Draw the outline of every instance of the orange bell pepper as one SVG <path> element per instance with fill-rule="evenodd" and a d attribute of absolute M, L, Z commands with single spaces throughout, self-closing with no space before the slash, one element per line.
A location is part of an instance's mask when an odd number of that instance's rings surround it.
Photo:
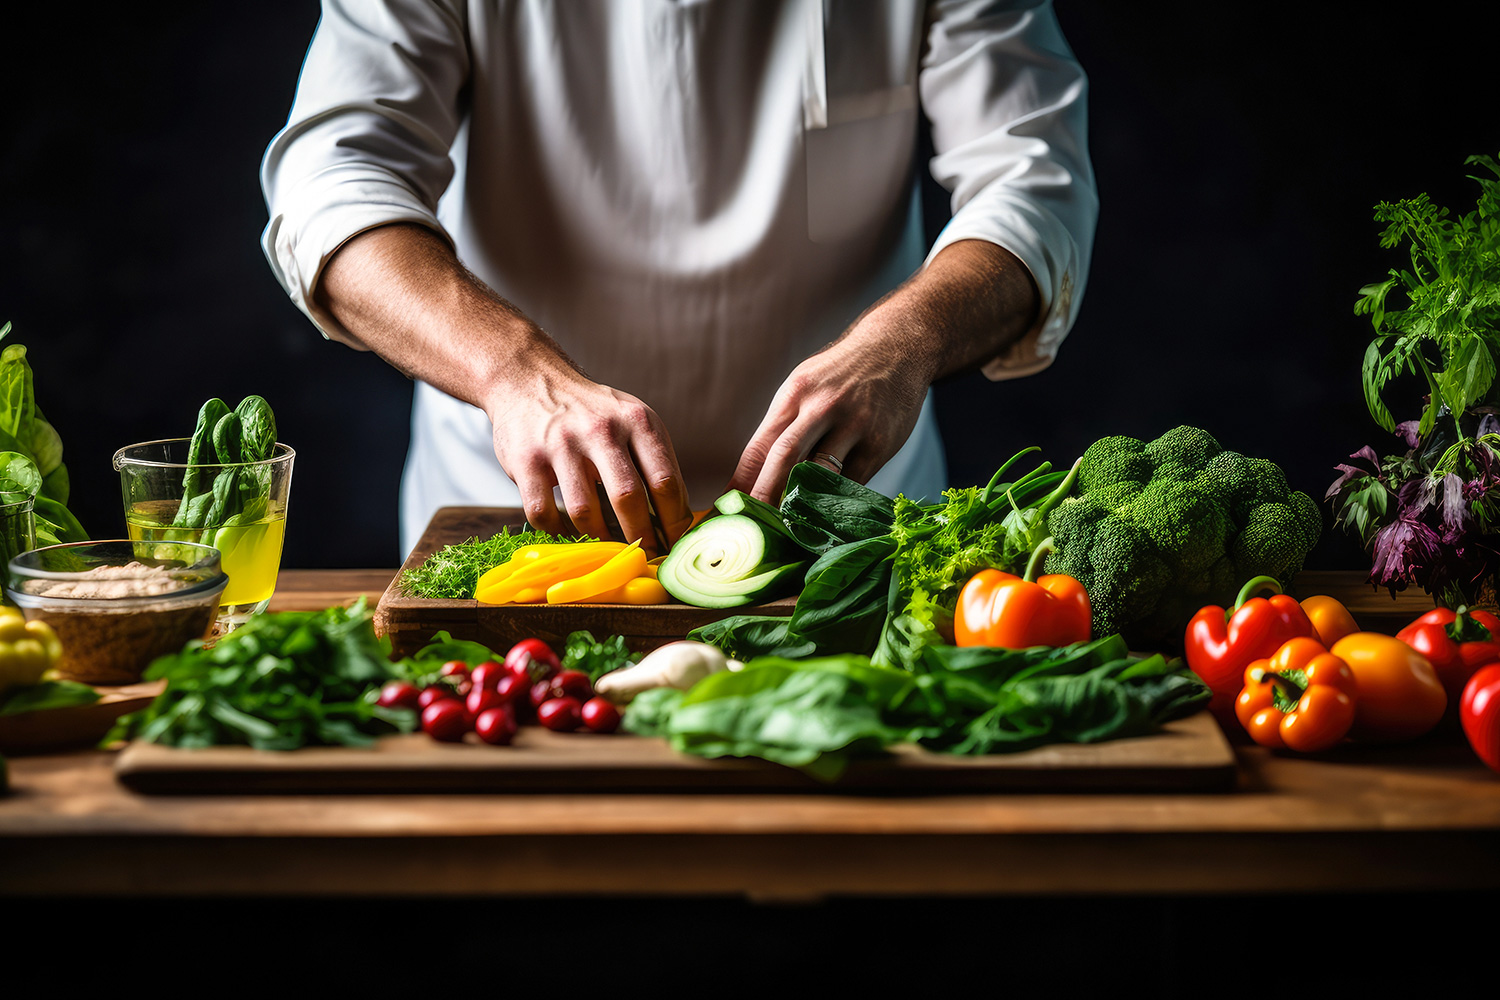
<path fill-rule="evenodd" d="M 1091 635 L 1091 607 L 1085 587 L 1075 579 L 1064 574 L 1035 575 L 1049 546 L 1043 545 L 1032 556 L 1024 577 L 988 568 L 977 573 L 961 589 L 953 624 L 955 645 L 1024 648 L 1035 646 L 1061 646 L 1088 641 Z"/>
<path fill-rule="evenodd" d="M 1235 703 L 1236 716 L 1254 741 L 1265 747 L 1290 749 L 1307 753 L 1323 751 L 1337 744 L 1349 733 L 1356 716 L 1358 681 L 1348 665 L 1311 637 L 1296 637 L 1283 644 L 1271 657 L 1253 662 L 1245 671 L 1245 685 Z"/>
<path fill-rule="evenodd" d="M 1316 636 L 1324 647 L 1330 647 L 1345 636 L 1360 631 L 1359 627 L 1346 607 L 1335 598 L 1320 595 L 1306 598 L 1299 603 L 1315 629 Z"/>
<path fill-rule="evenodd" d="M 1430 730 L 1442 719 L 1447 703 L 1447 695 L 1435 670 L 1426 658 L 1398 638 L 1362 631 L 1346 636 L 1333 646 L 1331 653 L 1348 664 L 1358 681 L 1359 701 L 1351 735 L 1358 739 L 1378 741 L 1395 741 L 1415 738 Z"/>

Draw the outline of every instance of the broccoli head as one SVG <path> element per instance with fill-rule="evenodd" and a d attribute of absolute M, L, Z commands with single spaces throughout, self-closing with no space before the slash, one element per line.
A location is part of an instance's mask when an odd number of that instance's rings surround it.
<path fill-rule="evenodd" d="M 1201 605 L 1228 603 L 1247 579 L 1264 573 L 1287 584 L 1321 534 L 1321 514 L 1308 495 L 1291 491 L 1280 468 L 1270 461 L 1227 451 L 1208 433 L 1192 427 L 1178 427 L 1148 443 L 1119 436 L 1100 439 L 1084 453 L 1076 495 L 1052 510 L 1048 524 L 1056 550 L 1047 559 L 1046 570 L 1075 576 L 1089 591 L 1096 635 L 1122 632 L 1135 648 L 1178 648 L 1188 619 Z"/>

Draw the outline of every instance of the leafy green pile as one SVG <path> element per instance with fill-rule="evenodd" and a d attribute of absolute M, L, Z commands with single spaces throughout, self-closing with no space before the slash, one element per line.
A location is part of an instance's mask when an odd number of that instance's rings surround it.
<path fill-rule="evenodd" d="M 38 711 L 92 704 L 99 700 L 99 694 L 94 688 L 86 684 L 64 680 L 45 680 L 36 684 L 12 687 L 0 694 L 0 717 Z"/>
<path fill-rule="evenodd" d="M 1054 471 L 1044 462 L 1013 481 L 1004 480 L 1011 467 L 1035 448 L 1021 452 L 1000 468 L 987 486 L 947 490 L 940 503 L 920 504 L 901 496 L 893 500 L 814 463 L 800 463 L 791 473 L 779 512 L 793 538 L 818 557 L 808 570 L 791 619 L 762 616 L 737 616 L 697 629 L 688 637 L 713 644 L 739 660 L 769 655 L 796 657 L 853 652 L 871 656 L 878 665 L 912 668 L 923 646 L 943 641 L 961 585 L 977 570 L 992 566 L 1019 570 L 1045 532 L 1046 513 L 1072 488 L 1072 474 Z"/>
<path fill-rule="evenodd" d="M 195 529 L 245 526 L 265 519 L 269 511 L 272 471 L 267 465 L 242 465 L 270 460 L 276 440 L 276 424 L 273 412 L 264 398 L 253 395 L 245 397 L 232 412 L 218 397 L 203 403 L 189 445 L 181 502 L 172 523 L 175 528 Z M 200 465 L 226 465 L 206 482 Z M 205 544 L 214 544 L 212 531 L 199 539 Z"/>
<path fill-rule="evenodd" d="M 105 741 L 128 738 L 181 747 L 203 747 L 222 744 L 247 744 L 258 749 L 288 750 L 311 744 L 366 746 L 380 734 L 412 731 L 416 725 L 415 712 L 381 707 L 373 701 L 380 684 L 399 675 L 387 658 L 388 646 L 372 631 L 371 614 L 362 599 L 349 608 L 336 607 L 316 612 L 287 612 L 258 615 L 208 649 L 201 641 L 190 642 L 178 653 L 158 658 L 144 673 L 147 680 L 166 679 L 168 688 L 144 710 L 121 718 Z"/>
<path fill-rule="evenodd" d="M 666 737 L 677 751 L 705 757 L 757 757 L 801 769 L 824 781 L 836 780 L 854 756 L 880 753 L 896 743 L 916 742 L 932 750 L 957 754 L 1009 752 L 1057 742 L 1087 743 L 1150 734 L 1166 722 L 1197 712 L 1211 698 L 1207 687 L 1179 661 L 1162 657 L 1132 658 L 1119 635 L 1059 649 L 1010 650 L 985 647 L 926 646 L 921 652 L 917 672 L 876 665 L 862 655 L 846 655 L 798 660 L 767 656 L 748 663 L 742 671 L 712 674 L 686 692 L 661 687 L 641 694 L 628 708 L 623 725 L 631 732 Z"/>
<path fill-rule="evenodd" d="M 1078 494 L 1061 502 L 1047 520 L 1056 550 L 1046 558 L 1046 572 L 1068 574 L 1084 584 L 1091 601 L 1094 635 L 1122 632 L 1136 649 L 1179 648 L 1183 628 L 1200 606 L 1227 603 L 1246 580 L 1265 574 L 1287 585 L 1317 541 L 1323 524 L 1316 504 L 1308 495 L 1291 490 L 1276 463 L 1226 450 L 1206 431 L 1183 425 L 1148 443 L 1122 436 L 1102 438 L 1087 449 L 1078 468 Z"/>
<path fill-rule="evenodd" d="M 508 527 L 488 538 L 472 537 L 462 542 L 447 545 L 431 555 L 419 567 L 403 571 L 399 579 L 400 590 L 408 596 L 425 599 L 473 599 L 479 578 L 487 571 L 507 561 L 516 550 L 524 545 L 596 541 L 588 536 L 569 537 L 552 535 L 532 528 L 528 525 L 513 533 Z"/>
<path fill-rule="evenodd" d="M 88 535 L 66 506 L 70 493 L 69 473 L 63 461 L 63 443 L 56 429 L 42 414 L 35 401 L 32 370 L 28 361 L 26 346 L 11 343 L 0 352 L 0 499 L 11 503 L 22 494 L 32 496 L 37 545 L 46 545 L 87 540 Z M 6 323 L 0 330 L 0 339 L 9 333 L 12 324 Z M 20 549 L 7 547 L 12 555 Z"/>

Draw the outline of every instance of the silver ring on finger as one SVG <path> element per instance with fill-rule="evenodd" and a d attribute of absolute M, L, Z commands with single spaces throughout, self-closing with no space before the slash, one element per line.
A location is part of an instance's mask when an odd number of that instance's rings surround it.
<path fill-rule="evenodd" d="M 842 474 L 843 468 L 843 462 L 835 456 L 825 452 L 814 452 L 809 460 L 815 462 L 825 464 L 838 474 Z"/>

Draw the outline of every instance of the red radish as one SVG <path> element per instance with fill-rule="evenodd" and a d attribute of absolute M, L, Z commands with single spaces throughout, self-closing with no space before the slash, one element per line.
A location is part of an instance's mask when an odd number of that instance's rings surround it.
<path fill-rule="evenodd" d="M 548 700 L 541 704 L 537 710 L 538 721 L 549 730 L 562 732 L 571 731 L 577 728 L 581 721 L 581 707 L 576 699 L 567 696 Z"/>
<path fill-rule="evenodd" d="M 594 697 L 585 702 L 581 709 L 581 719 L 585 728 L 595 733 L 612 733 L 617 729 L 621 721 L 619 710 L 610 702 L 604 698 Z"/>
<path fill-rule="evenodd" d="M 507 706 L 487 709 L 479 715 L 475 723 L 475 730 L 480 739 L 486 743 L 494 745 L 505 745 L 510 743 L 518 731 L 517 721 L 513 711 Z"/>
<path fill-rule="evenodd" d="M 418 707 L 423 710 L 429 707 L 434 703 L 443 700 L 457 700 L 456 694 L 449 687 L 437 685 L 425 688 L 419 693 L 417 701 Z"/>
<path fill-rule="evenodd" d="M 475 720 L 484 712 L 491 709 L 503 706 L 505 702 L 494 689 L 488 689 L 476 686 L 469 694 L 465 700 L 467 716 L 471 722 Z"/>
<path fill-rule="evenodd" d="M 587 674 L 577 670 L 563 670 L 551 679 L 551 689 L 554 697 L 572 697 L 582 702 L 587 700 L 593 696 L 593 690 Z"/>
<path fill-rule="evenodd" d="M 533 681 L 549 677 L 559 668 L 559 661 L 555 653 L 541 639 L 527 638 L 518 643 L 507 653 L 504 663 L 505 670 L 526 680 Z"/>
<path fill-rule="evenodd" d="M 431 704 L 422 712 L 422 729 L 436 740 L 448 742 L 461 742 L 470 725 L 466 717 L 464 705 L 455 699 L 445 698 Z"/>
<path fill-rule="evenodd" d="M 466 676 L 470 674 L 470 669 L 467 663 L 457 660 L 452 660 L 443 664 L 439 672 L 441 676 Z"/>
<path fill-rule="evenodd" d="M 479 688 L 495 688 L 500 679 L 509 675 L 505 672 L 502 664 L 493 660 L 487 660 L 474 667 L 470 676 L 473 684 Z"/>
<path fill-rule="evenodd" d="M 416 687 L 409 683 L 402 681 L 393 681 L 387 683 L 381 690 L 378 702 L 381 707 L 418 709 L 420 693 Z"/>

